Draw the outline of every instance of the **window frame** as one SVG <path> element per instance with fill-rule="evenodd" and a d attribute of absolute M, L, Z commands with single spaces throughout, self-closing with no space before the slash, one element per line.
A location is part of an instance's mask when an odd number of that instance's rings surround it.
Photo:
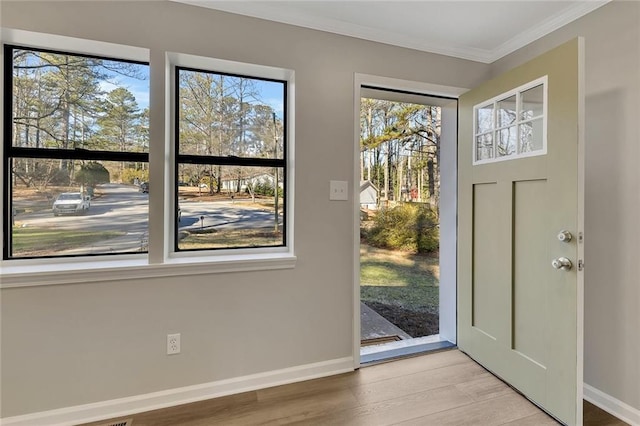
<path fill-rule="evenodd" d="M 137 152 L 94 150 L 59 148 L 42 148 L 20 147 L 13 146 L 14 126 L 13 106 L 14 102 L 13 89 L 13 73 L 14 69 L 13 52 L 17 50 L 104 60 L 149 66 L 149 62 L 129 59 L 123 59 L 94 54 L 78 53 L 66 50 L 57 50 L 46 48 L 29 47 L 11 43 L 2 44 L 4 59 L 3 66 L 4 70 L 2 82 L 4 107 L 3 116 L 3 144 L 2 161 L 3 165 L 2 196 L 5 201 L 3 208 L 2 261 L 25 259 L 50 259 L 107 256 L 120 256 L 133 253 L 118 253 L 58 254 L 53 254 L 38 256 L 27 256 L 13 257 L 12 233 L 13 198 L 12 183 L 12 169 L 11 164 L 14 159 L 30 159 L 98 161 L 129 162 L 149 163 L 149 152 Z M 147 253 L 142 250 L 138 253 Z"/>
<path fill-rule="evenodd" d="M 173 250 L 175 254 L 213 251 L 214 252 L 240 252 L 244 251 L 251 252 L 262 249 L 287 247 L 288 197 L 288 175 L 287 171 L 288 157 L 288 115 L 289 111 L 288 100 L 288 88 L 289 84 L 287 80 L 263 77 L 237 73 L 223 72 L 212 69 L 195 68 L 190 66 L 174 65 L 174 79 L 172 104 L 174 109 L 174 173 L 173 184 L 175 212 L 177 212 L 179 193 L 179 164 L 195 164 L 221 166 L 260 167 L 268 167 L 282 169 L 283 177 L 282 187 L 283 191 L 282 242 L 276 245 L 225 247 L 213 247 L 197 249 L 180 249 L 178 236 L 179 230 L 179 222 L 177 213 L 174 214 Z M 283 148 L 282 157 L 271 158 L 180 154 L 180 75 L 181 71 L 218 75 L 279 83 L 283 84 L 283 104 L 284 110 L 282 119 L 283 131 L 282 135 L 283 139 L 282 144 Z"/>
<path fill-rule="evenodd" d="M 480 103 L 473 106 L 473 122 L 472 165 L 476 165 L 489 164 L 498 162 L 523 158 L 539 156 L 547 154 L 547 128 L 548 106 L 548 75 L 539 78 Z M 519 152 L 519 143 L 520 125 L 542 119 L 542 149 L 523 153 Z M 542 114 L 528 119 L 522 119 L 521 114 L 521 99 L 522 93 L 541 85 L 543 89 L 543 103 Z M 514 154 L 502 156 L 497 156 L 497 139 L 501 130 L 507 129 L 511 127 L 515 127 L 517 132 L 516 149 Z M 513 96 L 516 98 L 516 120 L 511 124 L 504 126 L 497 125 L 498 103 Z M 477 159 L 478 149 L 478 137 L 486 135 L 492 135 L 493 154 L 492 158 L 479 160 Z M 478 132 L 478 110 L 488 106 L 492 106 L 492 125 L 490 130 L 482 132 Z"/>

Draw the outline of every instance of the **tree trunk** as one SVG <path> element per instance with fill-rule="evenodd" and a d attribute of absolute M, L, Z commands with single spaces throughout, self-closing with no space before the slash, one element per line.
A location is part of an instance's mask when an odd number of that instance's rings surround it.
<path fill-rule="evenodd" d="M 427 161 L 427 168 L 428 178 L 430 207 L 434 208 L 436 204 L 435 183 L 435 177 L 434 162 L 431 155 Z"/>
<path fill-rule="evenodd" d="M 398 156 L 398 160 L 396 169 L 396 189 L 395 193 L 396 193 L 395 199 L 398 201 L 402 201 L 403 199 L 402 195 L 403 169 L 404 163 Z"/>
<path fill-rule="evenodd" d="M 384 166 L 384 200 L 387 201 L 389 200 L 389 166 L 390 168 L 389 156 L 387 156 Z"/>

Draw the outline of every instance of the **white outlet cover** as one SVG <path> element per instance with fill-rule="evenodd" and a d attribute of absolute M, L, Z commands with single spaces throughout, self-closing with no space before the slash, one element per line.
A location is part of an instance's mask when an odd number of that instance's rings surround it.
<path fill-rule="evenodd" d="M 348 181 L 335 181 L 331 180 L 330 183 L 330 193 L 329 200 L 344 201 L 348 200 Z"/>
<path fill-rule="evenodd" d="M 180 338 L 180 334 L 178 333 L 176 334 L 168 334 L 167 337 L 167 355 L 179 354 L 181 350 Z"/>

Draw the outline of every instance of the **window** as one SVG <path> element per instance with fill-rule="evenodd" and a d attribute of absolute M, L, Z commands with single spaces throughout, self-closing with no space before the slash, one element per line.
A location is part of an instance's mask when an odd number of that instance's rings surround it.
<path fill-rule="evenodd" d="M 148 64 L 150 53 L 146 48 L 11 29 L 1 29 L 3 42 L 2 189 L 3 226 L 0 288 L 87 281 L 95 270 L 110 270 L 100 279 L 119 280 L 159 276 L 292 268 L 295 264 L 293 233 L 293 115 L 294 70 L 170 52 L 165 55 L 166 62 L 152 70 Z M 150 108 L 150 72 L 165 80 Z M 172 99 L 165 98 L 164 93 L 173 93 Z"/>
<path fill-rule="evenodd" d="M 474 107 L 474 164 L 478 164 L 546 154 L 547 147 L 546 142 L 547 79 L 545 77 L 492 99 Z"/>
<path fill-rule="evenodd" d="M 148 195 L 139 191 L 138 185 L 148 180 L 148 139 L 149 70 L 148 63 L 57 51 L 5 45 L 4 110 L 4 203 L 4 259 L 18 259 L 147 252 Z"/>
<path fill-rule="evenodd" d="M 176 204 L 175 251 L 185 251 L 286 246 L 287 210 L 287 81 L 195 69 L 177 66 L 175 73 L 176 156 L 175 169 Z"/>

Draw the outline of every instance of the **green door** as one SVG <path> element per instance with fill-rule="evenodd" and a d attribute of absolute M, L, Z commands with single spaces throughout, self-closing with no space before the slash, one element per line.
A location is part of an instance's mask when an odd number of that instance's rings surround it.
<path fill-rule="evenodd" d="M 562 422 L 571 425 L 582 423 L 582 260 L 583 169 L 581 64 L 583 40 L 575 39 L 462 95 L 459 102 L 458 191 L 458 347 Z"/>

